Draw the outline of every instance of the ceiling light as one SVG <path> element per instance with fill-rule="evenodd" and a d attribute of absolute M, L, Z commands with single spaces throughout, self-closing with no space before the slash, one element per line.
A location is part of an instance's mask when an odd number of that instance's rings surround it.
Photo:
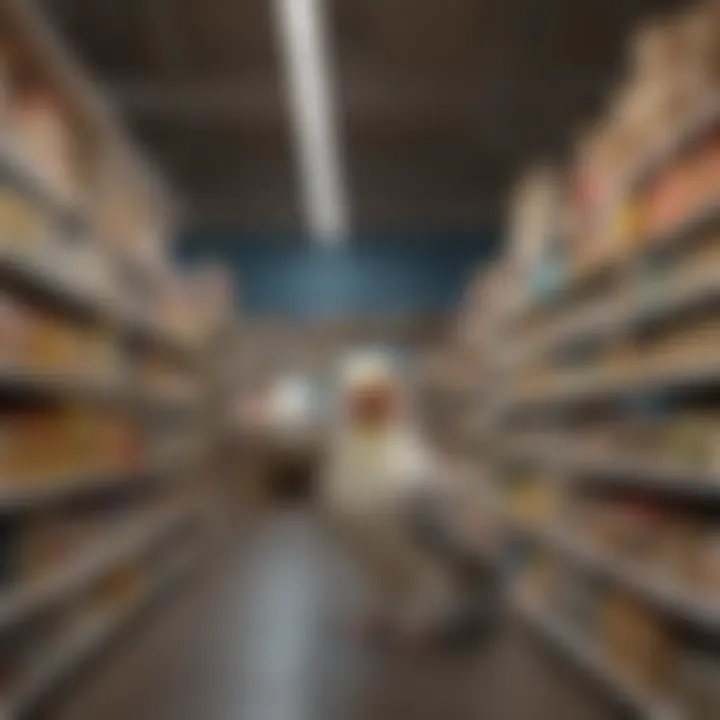
<path fill-rule="evenodd" d="M 327 46 L 324 34 L 321 0 L 274 0 L 289 99 L 293 141 L 299 169 L 304 210 L 311 235 L 316 241 L 330 244 L 342 241 L 348 234 L 349 215 L 344 178 L 341 166 L 337 129 L 335 121 Z"/>

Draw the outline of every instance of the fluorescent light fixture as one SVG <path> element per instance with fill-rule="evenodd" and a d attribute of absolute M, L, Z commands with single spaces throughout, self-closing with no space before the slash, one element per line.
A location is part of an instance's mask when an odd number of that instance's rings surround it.
<path fill-rule="evenodd" d="M 322 19 L 322 0 L 274 0 L 290 104 L 293 141 L 299 167 L 303 204 L 310 232 L 317 241 L 329 244 L 340 242 L 348 235 L 349 214 L 343 173 L 341 167 L 337 129 L 335 122 L 327 48 Z"/>

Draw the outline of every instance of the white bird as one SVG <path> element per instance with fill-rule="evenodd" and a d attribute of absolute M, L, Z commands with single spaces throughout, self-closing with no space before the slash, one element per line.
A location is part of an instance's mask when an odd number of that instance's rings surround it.
<path fill-rule="evenodd" d="M 340 416 L 323 480 L 322 492 L 324 504 L 335 526 L 365 570 L 375 597 L 373 617 L 390 622 L 393 628 L 414 638 L 424 635 L 445 619 L 451 610 L 454 595 L 450 573 L 440 560 L 420 542 L 412 529 L 412 505 L 433 487 L 434 475 L 431 460 L 408 415 L 398 380 L 393 373 L 392 361 L 381 353 L 369 353 L 351 359 L 342 369 L 340 387 Z"/>

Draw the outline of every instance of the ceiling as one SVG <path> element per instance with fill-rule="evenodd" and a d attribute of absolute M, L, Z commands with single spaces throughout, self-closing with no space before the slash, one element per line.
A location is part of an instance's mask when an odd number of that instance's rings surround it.
<path fill-rule="evenodd" d="M 341 148 L 349 190 L 353 230 L 359 233 L 433 231 L 474 232 L 498 227 L 511 180 L 529 161 L 560 155 L 580 128 L 597 114 L 622 71 L 625 39 L 640 19 L 672 3 L 665 0 L 326 0 L 327 20 L 333 56 Z M 143 148 L 174 185 L 193 225 L 204 228 L 220 227 L 246 234 L 300 231 L 303 221 L 270 0 L 43 0 L 42 6 L 126 120 Z"/>

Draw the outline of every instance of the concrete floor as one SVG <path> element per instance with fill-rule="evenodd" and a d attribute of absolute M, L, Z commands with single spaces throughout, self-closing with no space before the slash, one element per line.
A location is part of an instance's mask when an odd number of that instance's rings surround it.
<path fill-rule="evenodd" d="M 603 707 L 594 691 L 541 644 L 533 641 L 521 627 L 501 627 L 492 639 L 470 655 L 411 657 L 381 652 L 358 644 L 343 628 L 357 589 L 357 578 L 308 510 L 282 508 L 261 521 L 227 556 L 135 625 L 130 634 L 79 678 L 72 689 L 42 713 L 50 720 L 610 720 L 617 716 Z"/>

